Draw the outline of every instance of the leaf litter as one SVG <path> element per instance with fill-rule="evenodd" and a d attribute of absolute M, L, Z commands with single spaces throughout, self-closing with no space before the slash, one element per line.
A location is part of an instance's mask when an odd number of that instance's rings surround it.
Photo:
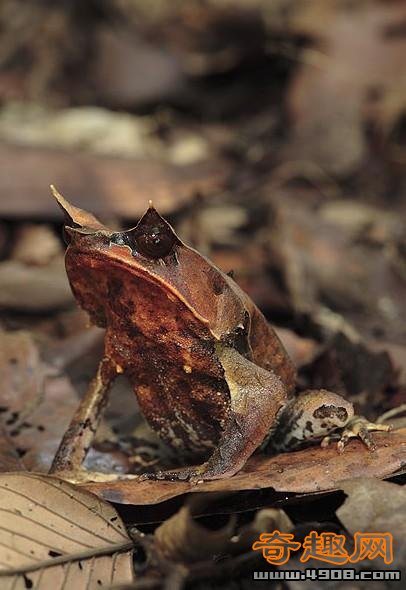
<path fill-rule="evenodd" d="M 132 542 L 126 532 L 124 524 L 113 507 L 94 496 L 61 480 L 43 475 L 22 473 L 0 474 L 0 528 L 1 532 L 0 555 L 0 583 L 3 590 L 34 588 L 54 590 L 62 588 L 92 589 L 132 581 Z"/>

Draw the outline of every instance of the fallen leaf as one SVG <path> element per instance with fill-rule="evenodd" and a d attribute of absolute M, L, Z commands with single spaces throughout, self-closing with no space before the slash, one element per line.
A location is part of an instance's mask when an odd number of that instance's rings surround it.
<path fill-rule="evenodd" d="M 406 487 L 370 478 L 360 478 L 362 479 L 344 481 L 338 486 L 346 493 L 347 497 L 344 503 L 335 513 L 350 533 L 363 532 L 391 532 L 393 539 L 393 553 L 394 561 L 390 564 L 390 569 L 404 569 L 406 562 Z"/>
<path fill-rule="evenodd" d="M 241 471 L 231 478 L 206 482 L 196 485 L 185 482 L 122 480 L 113 482 L 81 484 L 87 489 L 107 500 L 118 503 L 141 505 L 155 504 L 189 492 L 224 492 L 272 488 L 277 492 L 311 493 L 337 489 L 338 483 L 344 479 L 359 477 L 385 477 L 404 467 L 406 463 L 406 428 L 390 433 L 378 433 L 374 435 L 377 445 L 377 450 L 371 454 L 360 441 L 351 441 L 341 455 L 334 445 L 324 449 L 313 447 L 269 457 L 259 454 L 252 456 Z"/>
<path fill-rule="evenodd" d="M 320 347 L 318 343 L 314 340 L 300 336 L 292 330 L 286 328 L 276 327 L 274 326 L 275 331 L 282 342 L 289 356 L 297 369 L 311 362 L 316 355 Z"/>
<path fill-rule="evenodd" d="M 73 200 L 80 194 L 81 207 L 98 215 L 113 216 L 136 219 L 144 212 L 151 197 L 158 210 L 164 214 L 182 206 L 198 192 L 202 194 L 219 189 L 227 178 L 228 168 L 224 160 L 209 160 L 185 166 L 177 166 L 151 159 L 136 159 L 98 156 L 73 152 L 66 152 L 40 148 L 36 149 L 1 145 L 0 152 L 2 179 L 0 186 L 0 216 L 61 219 L 62 215 L 46 188 L 52 183 Z"/>
<path fill-rule="evenodd" d="M 185 505 L 175 514 L 163 522 L 155 531 L 154 535 L 156 543 L 163 555 L 172 561 L 190 564 L 211 560 L 215 555 L 230 554 L 236 555 L 250 551 L 253 543 L 261 533 L 269 532 L 276 529 L 283 532 L 291 532 L 295 526 L 283 510 L 273 508 L 259 510 L 251 522 L 238 527 L 235 513 L 230 515 L 226 523 L 220 526 L 218 518 L 201 521 L 195 519 L 214 500 L 218 499 L 221 494 L 194 494 L 194 496 L 189 496 Z M 225 499 L 230 497 L 227 495 L 223 495 Z"/>
<path fill-rule="evenodd" d="M 11 425 L 15 424 L 22 414 L 29 414 L 41 396 L 46 376 L 52 372 L 49 367 L 47 368 L 41 363 L 39 351 L 37 346 L 29 332 L 21 330 L 13 332 L 0 331 L 0 382 L 2 386 L 0 394 L 0 409 L 4 419 Z"/>
<path fill-rule="evenodd" d="M 233 554 L 250 551 L 253 543 L 257 540 L 261 533 L 268 533 L 275 530 L 275 529 L 283 533 L 290 533 L 294 529 L 294 525 L 288 516 L 283 510 L 274 508 L 265 508 L 257 512 L 252 522 L 241 527 L 237 536 L 232 539 L 232 544 L 230 548 Z"/>
<path fill-rule="evenodd" d="M 371 351 L 380 352 L 385 352 L 388 354 L 395 369 L 398 374 L 398 379 L 399 383 L 404 384 L 406 383 L 406 345 L 398 345 L 391 342 L 380 339 L 376 339 L 368 342 Z M 395 406 L 403 402 L 399 401 Z"/>
<path fill-rule="evenodd" d="M 406 508 L 406 487 L 392 483 L 380 481 L 372 478 L 362 478 L 354 480 L 350 480 L 340 483 L 339 487 L 345 492 L 348 497 L 342 506 L 336 511 L 337 515 L 348 531 L 353 534 L 358 531 L 364 531 L 371 530 L 371 523 L 376 519 L 386 513 L 399 510 L 403 507 Z"/>
<path fill-rule="evenodd" d="M 276 262 L 292 306 L 296 312 L 313 315 L 324 307 L 341 316 L 367 339 L 377 337 L 396 342 L 405 341 L 405 323 L 406 315 L 404 303 L 406 292 L 403 278 L 394 266 L 396 243 L 405 232 L 402 217 L 388 226 L 388 215 L 383 215 L 380 225 L 375 223 L 375 230 L 381 234 L 380 240 L 364 233 L 362 240 L 339 221 L 335 222 L 330 218 L 313 211 L 304 200 L 300 200 L 287 190 L 281 192 L 275 191 L 275 221 L 269 235 L 269 257 Z M 391 226 L 391 241 L 387 241 L 384 235 Z"/>
<path fill-rule="evenodd" d="M 152 157 L 159 147 L 159 142 L 152 137 L 153 120 L 147 116 L 141 117 L 123 113 L 116 113 L 102 108 L 89 106 L 55 110 L 46 109 L 40 106 L 21 103 L 11 104 L 0 111 L 0 140 L 13 145 L 24 147 L 40 147 L 81 151 L 103 155 L 130 157 Z"/>
<path fill-rule="evenodd" d="M 12 259 L 28 266 L 45 266 L 63 252 L 61 241 L 48 225 L 22 224 L 18 229 L 14 237 L 13 242 L 14 242 L 11 254 Z"/>
<path fill-rule="evenodd" d="M 374 2 L 356 3 L 315 1 L 300 3 L 299 9 L 292 12 L 291 30 L 300 35 L 310 35 L 314 44 L 304 49 L 300 57 L 301 64 L 292 78 L 291 86 L 287 96 L 287 106 L 292 122 L 292 141 L 288 148 L 289 157 L 309 160 L 315 162 L 325 170 L 334 174 L 347 174 L 353 172 L 367 154 L 366 124 L 372 122 L 382 127 L 391 128 L 405 110 L 405 79 L 403 66 L 405 50 L 405 35 L 389 34 L 403 23 L 406 14 L 404 2 Z M 371 102 L 371 95 L 381 97 Z"/>
<path fill-rule="evenodd" d="M 92 590 L 104 585 L 129 583 L 133 580 L 132 561 L 132 543 L 126 532 L 123 522 L 113 507 L 93 495 L 55 478 L 33 474 L 10 473 L 0 475 L 0 527 L 1 531 L 0 558 L 0 583 L 2 590 L 17 590 L 31 588 L 38 590 L 53 590 L 57 588 L 74 588 L 78 590 Z"/>
<path fill-rule="evenodd" d="M 27 312 L 44 312 L 66 307 L 73 304 L 73 297 L 66 276 L 62 255 L 53 260 L 47 266 L 31 266 L 15 260 L 7 260 L 0 263 L 0 307 Z"/>
<path fill-rule="evenodd" d="M 185 87 L 185 78 L 176 55 L 170 51 L 168 47 L 164 49 L 146 41 L 145 36 L 138 35 L 134 29 L 127 30 L 122 27 L 99 27 L 96 40 L 98 49 L 92 64 L 92 84 L 99 99 L 102 103 L 111 105 L 116 108 L 133 110 L 137 105 L 156 101 L 160 103 L 177 94 Z"/>
<path fill-rule="evenodd" d="M 370 241 L 376 244 L 389 244 L 395 240 L 401 239 L 404 234 L 404 222 L 394 210 L 386 209 L 379 207 L 374 207 L 370 205 L 356 200 L 340 199 L 335 200 L 324 203 L 319 210 L 320 219 L 325 223 L 339 227 L 344 233 L 355 240 Z"/>
<path fill-rule="evenodd" d="M 18 454 L 7 434 L 3 427 L 0 424 L 0 472 L 10 471 L 20 471 L 24 470 L 24 466 L 19 459 Z"/>
<path fill-rule="evenodd" d="M 0 390 L 0 417 L 9 440 L 25 468 L 30 471 L 48 472 L 64 432 L 67 428 L 79 402 L 77 394 L 70 380 L 65 375 L 60 375 L 56 369 L 42 360 L 39 348 L 30 333 L 23 331 L 0 332 L 0 382 L 2 386 Z M 89 469 L 106 470 L 112 473 L 125 471 L 128 466 L 125 455 L 114 450 L 100 453 L 91 448 L 86 464 Z"/>
<path fill-rule="evenodd" d="M 2 385 L 0 392 L 1 417 L 5 431 L 26 468 L 39 471 L 47 471 L 59 444 L 63 432 L 68 427 L 70 418 L 77 406 L 78 398 L 71 384 L 67 378 L 57 374 L 54 369 L 42 361 L 38 347 L 30 334 L 24 330 L 14 332 L 0 332 L 0 381 Z"/>

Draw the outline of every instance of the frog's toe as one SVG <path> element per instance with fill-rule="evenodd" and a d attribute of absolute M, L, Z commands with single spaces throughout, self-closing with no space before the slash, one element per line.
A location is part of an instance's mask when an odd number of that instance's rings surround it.
<path fill-rule="evenodd" d="M 338 438 L 337 447 L 338 452 L 341 453 L 344 451 L 346 445 L 351 438 L 359 438 L 370 451 L 375 451 L 377 447 L 376 443 L 371 433 L 374 431 L 383 431 L 387 432 L 392 429 L 392 425 L 373 423 L 360 416 L 354 416 L 342 429 L 323 438 L 321 442 L 321 447 L 326 447 L 329 443 Z"/>

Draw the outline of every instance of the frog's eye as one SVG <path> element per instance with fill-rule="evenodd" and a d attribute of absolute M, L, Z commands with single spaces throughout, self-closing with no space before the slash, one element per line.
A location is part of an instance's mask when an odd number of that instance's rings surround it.
<path fill-rule="evenodd" d="M 142 255 L 151 258 L 164 258 L 170 254 L 176 241 L 176 237 L 170 229 L 164 226 L 157 226 L 148 228 L 146 228 L 141 232 L 134 236 L 135 238 L 135 249 Z"/>
<path fill-rule="evenodd" d="M 139 254 L 145 257 L 154 259 L 165 258 L 171 253 L 175 245 L 179 241 L 172 227 L 157 212 L 151 205 L 134 229 L 114 234 L 111 238 L 111 242 L 120 245 L 124 245 L 131 248 L 133 255 Z"/>

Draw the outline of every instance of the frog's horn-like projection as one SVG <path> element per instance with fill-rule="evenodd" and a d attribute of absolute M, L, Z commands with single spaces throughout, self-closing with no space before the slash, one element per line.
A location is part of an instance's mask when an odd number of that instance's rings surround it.
<path fill-rule="evenodd" d="M 105 226 L 92 214 L 85 211 L 69 203 L 57 190 L 52 184 L 50 187 L 53 195 L 57 201 L 64 214 L 66 225 L 71 228 L 84 228 L 95 231 L 102 230 L 106 230 Z"/>

